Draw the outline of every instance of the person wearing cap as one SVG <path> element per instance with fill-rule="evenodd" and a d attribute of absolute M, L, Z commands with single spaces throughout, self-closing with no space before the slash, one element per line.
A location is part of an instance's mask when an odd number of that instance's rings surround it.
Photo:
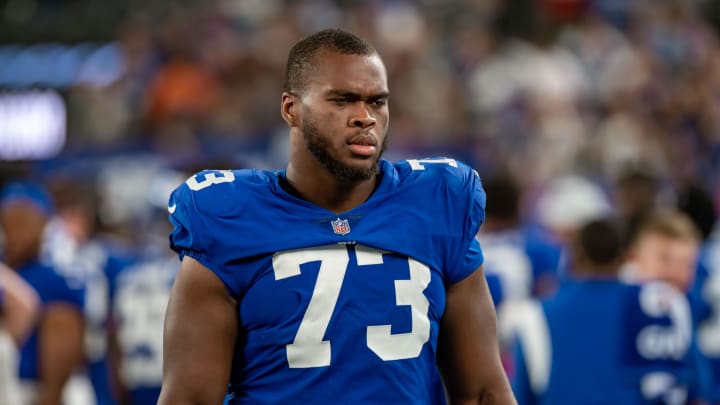
<path fill-rule="evenodd" d="M 84 362 L 84 321 L 82 309 L 84 304 L 84 292 L 81 284 L 73 284 L 61 276 L 51 267 L 40 263 L 39 257 L 45 226 L 52 213 L 52 204 L 49 196 L 41 186 L 30 182 L 11 182 L 0 191 L 0 224 L 5 240 L 3 259 L 10 267 L 15 269 L 22 278 L 36 290 L 41 302 L 40 316 L 37 324 L 20 348 L 19 376 L 22 390 L 20 404 L 56 405 L 61 403 L 63 389 L 72 372 Z"/>

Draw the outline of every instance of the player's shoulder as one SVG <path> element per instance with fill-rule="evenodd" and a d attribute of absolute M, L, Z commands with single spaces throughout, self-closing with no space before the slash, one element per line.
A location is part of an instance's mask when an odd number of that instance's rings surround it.
<path fill-rule="evenodd" d="M 258 193 L 269 192 L 269 187 L 273 178 L 272 172 L 254 169 L 241 169 L 237 170 L 202 170 L 192 175 L 172 192 L 168 206 L 169 213 L 174 215 L 176 211 L 194 211 L 205 214 L 222 214 L 232 210 L 236 210 L 246 208 Z"/>
<path fill-rule="evenodd" d="M 393 164 L 401 183 L 421 183 L 425 184 L 436 183 L 441 183 L 445 184 L 450 188 L 464 188 L 471 184 L 480 182 L 480 178 L 477 172 L 471 167 L 465 163 L 456 159 L 444 157 L 432 157 L 420 159 L 411 159 L 399 161 Z"/>

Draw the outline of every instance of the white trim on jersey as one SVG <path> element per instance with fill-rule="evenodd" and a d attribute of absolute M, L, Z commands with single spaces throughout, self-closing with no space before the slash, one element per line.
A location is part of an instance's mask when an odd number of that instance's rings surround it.
<path fill-rule="evenodd" d="M 548 386 L 551 370 L 552 354 L 551 339 L 546 319 L 541 306 L 537 302 L 530 300 L 513 300 L 503 304 L 499 314 L 501 339 L 506 341 L 514 337 L 518 338 L 523 351 L 530 384 L 533 391 L 537 396 L 544 393 Z"/>

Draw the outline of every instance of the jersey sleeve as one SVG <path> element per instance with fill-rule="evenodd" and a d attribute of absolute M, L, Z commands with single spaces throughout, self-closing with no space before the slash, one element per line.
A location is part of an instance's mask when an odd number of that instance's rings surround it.
<path fill-rule="evenodd" d="M 206 248 L 203 235 L 203 227 L 201 221 L 198 217 L 198 209 L 193 195 L 185 183 L 171 193 L 168 206 L 169 216 L 169 220 L 173 228 L 172 229 L 169 236 L 170 248 L 178 254 L 181 260 L 187 255 L 195 258 L 205 256 L 206 254 Z"/>
<path fill-rule="evenodd" d="M 456 213 L 462 216 L 461 237 L 457 244 L 454 256 L 457 260 L 451 260 L 446 273 L 447 282 L 454 283 L 462 280 L 475 271 L 484 261 L 481 247 L 476 238 L 479 229 L 485 218 L 486 195 L 482 187 L 482 183 L 476 171 L 464 164 L 458 163 L 460 175 L 450 180 L 457 189 L 457 194 L 462 203 L 457 205 L 465 208 L 463 212 Z"/>
<path fill-rule="evenodd" d="M 192 176 L 171 194 L 168 206 L 169 218 L 172 228 L 169 237 L 170 248 L 177 253 L 181 261 L 186 256 L 192 257 L 213 272 L 221 279 L 232 296 L 237 297 L 240 293 L 232 274 L 228 273 L 223 263 L 223 252 L 219 251 L 224 230 L 212 219 L 223 216 L 229 206 L 233 204 L 240 205 L 240 201 L 229 198 L 227 184 L 235 180 L 234 173 L 227 171 L 204 170 Z"/>
<path fill-rule="evenodd" d="M 200 193 L 211 193 L 213 189 L 201 190 L 191 190 L 186 181 L 171 194 L 168 206 L 169 220 L 173 227 L 170 233 L 169 240 L 171 249 L 175 251 L 181 260 L 186 256 L 190 256 L 215 272 L 219 266 L 214 261 L 212 251 L 213 235 L 203 216 L 207 214 L 207 208 L 202 206 L 203 201 L 199 201 Z M 194 178 L 204 173 L 201 172 L 190 178 Z"/>
<path fill-rule="evenodd" d="M 83 283 L 71 280 L 56 273 L 54 269 L 48 269 L 47 273 L 40 280 L 41 285 L 35 286 L 37 290 L 44 291 L 39 294 L 45 306 L 57 303 L 64 303 L 73 305 L 82 310 L 85 306 L 85 286 Z"/>

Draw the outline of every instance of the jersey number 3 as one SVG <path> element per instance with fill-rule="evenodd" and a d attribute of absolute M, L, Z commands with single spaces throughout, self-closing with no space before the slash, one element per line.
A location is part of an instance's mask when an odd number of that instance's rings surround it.
<path fill-rule="evenodd" d="M 300 265 L 311 262 L 320 262 L 320 267 L 312 295 L 293 342 L 286 346 L 289 368 L 306 368 L 328 366 L 331 361 L 331 342 L 323 339 L 337 302 L 350 259 L 347 247 L 343 245 L 333 245 L 316 248 L 286 251 L 276 254 L 273 258 L 273 268 L 276 281 L 301 274 Z M 430 271 L 427 266 L 409 257 L 410 280 L 395 280 L 396 305 L 410 305 L 412 326 L 409 333 L 391 334 L 391 325 L 367 326 L 367 345 L 377 356 L 386 361 L 414 358 L 420 355 L 423 345 L 429 340 L 430 326 L 428 315 L 429 303 L 423 292 L 430 282 Z M 357 245 L 355 250 L 359 269 L 364 266 L 382 264 L 383 256 L 381 251 Z"/>

